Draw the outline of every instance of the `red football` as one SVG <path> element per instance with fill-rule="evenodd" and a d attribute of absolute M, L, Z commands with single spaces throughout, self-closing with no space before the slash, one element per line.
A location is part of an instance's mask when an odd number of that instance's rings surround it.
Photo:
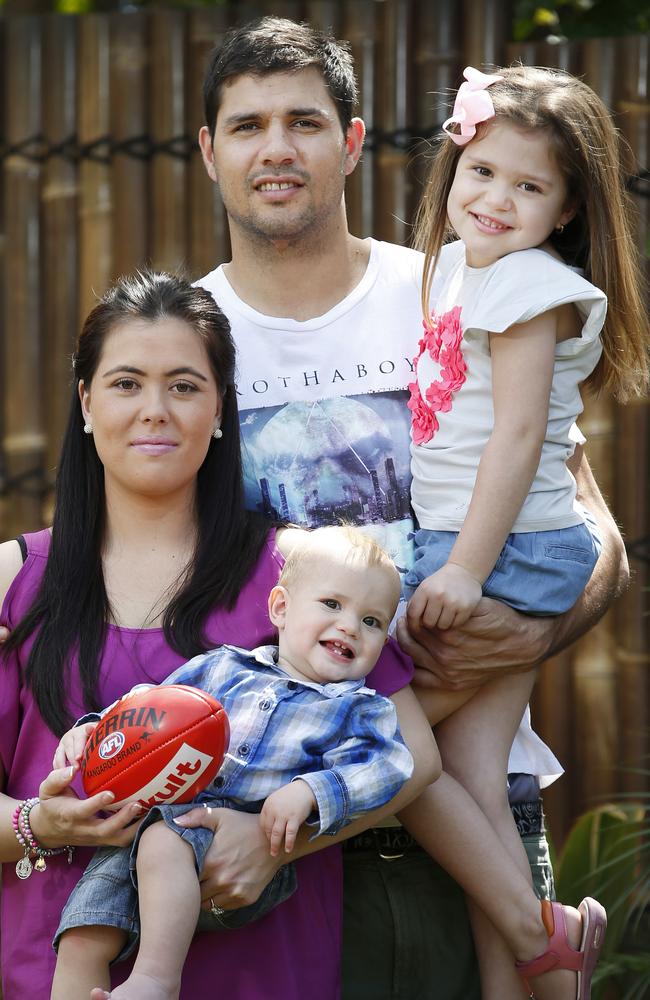
<path fill-rule="evenodd" d="M 139 801 L 147 808 L 156 804 L 188 802 L 212 781 L 221 766 L 229 741 L 229 725 L 225 710 L 218 701 L 199 689 L 183 685 L 164 685 L 134 691 L 116 702 L 100 721 L 87 742 L 81 768 L 84 789 L 88 796 L 104 791 L 112 791 L 116 798 L 110 809 L 116 809 L 128 802 Z"/>

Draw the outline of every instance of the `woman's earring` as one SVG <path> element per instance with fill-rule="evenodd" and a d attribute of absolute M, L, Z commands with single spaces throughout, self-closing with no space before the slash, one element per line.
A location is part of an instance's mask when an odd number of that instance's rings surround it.
<path fill-rule="evenodd" d="M 221 429 L 218 425 L 216 425 L 212 433 L 212 437 L 217 440 L 222 438 L 223 437 L 223 433 Z"/>
<path fill-rule="evenodd" d="M 93 433 L 93 429 L 91 424 L 89 423 L 85 423 L 83 429 L 83 430 L 86 435 L 90 435 Z"/>
<path fill-rule="evenodd" d="M 559 224 L 555 227 L 555 231 L 559 236 L 563 233 L 565 228 L 564 224 Z"/>

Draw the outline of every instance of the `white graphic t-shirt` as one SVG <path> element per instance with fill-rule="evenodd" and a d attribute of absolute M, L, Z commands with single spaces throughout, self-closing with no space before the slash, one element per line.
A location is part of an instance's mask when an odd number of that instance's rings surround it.
<path fill-rule="evenodd" d="M 414 344 L 422 328 L 420 293 L 423 256 L 416 251 L 370 239 L 370 260 L 362 280 L 347 296 L 324 315 L 305 321 L 267 316 L 248 306 L 235 293 L 220 266 L 197 283 L 209 290 L 230 321 L 238 355 L 237 385 L 247 506 L 303 526 L 314 527 L 346 520 L 363 528 L 387 550 L 402 573 L 409 569 L 413 558 L 409 434 L 408 386 L 414 379 Z M 558 777 L 562 766 L 532 730 L 527 710 L 509 762 L 509 771 Z"/>
<path fill-rule="evenodd" d="M 364 527 L 385 547 L 402 572 L 410 565 L 413 525 L 410 504 L 409 412 L 406 406 L 406 387 L 413 377 L 412 352 L 413 334 L 422 324 L 419 293 L 422 257 L 413 250 L 373 241 L 367 271 L 355 290 L 324 315 L 305 321 L 265 316 L 247 306 L 235 295 L 221 267 L 202 280 L 230 320 L 238 351 L 238 391 L 247 505 L 269 514 L 273 512 L 296 525 L 311 527 L 345 521 Z"/>

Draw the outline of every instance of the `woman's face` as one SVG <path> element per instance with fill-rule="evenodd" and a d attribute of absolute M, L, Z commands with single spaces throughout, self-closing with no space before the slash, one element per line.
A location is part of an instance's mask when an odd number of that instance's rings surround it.
<path fill-rule="evenodd" d="M 96 449 L 104 468 L 107 493 L 116 488 L 124 492 L 159 498 L 193 492 L 197 473 L 205 458 L 215 426 L 220 422 L 221 400 L 205 347 L 199 335 L 184 321 L 169 317 L 155 321 L 133 318 L 119 322 L 105 338 L 98 365 L 90 385 L 80 382 L 79 391 L 84 420 L 91 425 Z"/>

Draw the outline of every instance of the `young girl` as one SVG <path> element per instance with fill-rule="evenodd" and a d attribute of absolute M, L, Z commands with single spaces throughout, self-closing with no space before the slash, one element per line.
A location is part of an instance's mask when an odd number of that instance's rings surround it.
<path fill-rule="evenodd" d="M 590 515 L 575 502 L 575 483 L 565 463 L 574 450 L 572 427 L 582 408 L 580 385 L 608 388 L 621 400 L 642 393 L 647 381 L 647 331 L 623 185 L 620 142 L 605 106 L 585 84 L 560 72 L 516 66 L 488 76 L 468 67 L 431 172 L 418 222 L 419 244 L 425 252 L 423 302 L 427 314 L 411 387 L 413 506 L 419 522 L 414 569 L 406 578 L 409 623 L 448 630 L 465 622 L 484 594 L 531 615 L 555 615 L 571 608 L 589 579 L 601 546 Z M 421 692 L 436 731 L 445 767 L 479 804 L 523 874 L 529 869 L 507 805 L 505 776 L 508 751 L 534 684 L 534 671 L 509 676 L 470 692 Z M 606 925 L 603 908 L 590 899 L 581 907 L 580 956 L 566 951 L 565 910 L 558 904 L 545 907 L 544 921 L 552 941 L 547 952 L 518 966 L 541 996 L 589 997 L 589 984 Z M 478 912 L 474 924 L 484 997 L 519 997 L 512 972 Z M 435 312 L 428 317 L 427 307 L 435 269 L 441 277 Z M 543 973 L 554 966 L 579 972 L 569 973 L 554 987 Z M 460 240 L 442 247 L 450 229 Z"/>

